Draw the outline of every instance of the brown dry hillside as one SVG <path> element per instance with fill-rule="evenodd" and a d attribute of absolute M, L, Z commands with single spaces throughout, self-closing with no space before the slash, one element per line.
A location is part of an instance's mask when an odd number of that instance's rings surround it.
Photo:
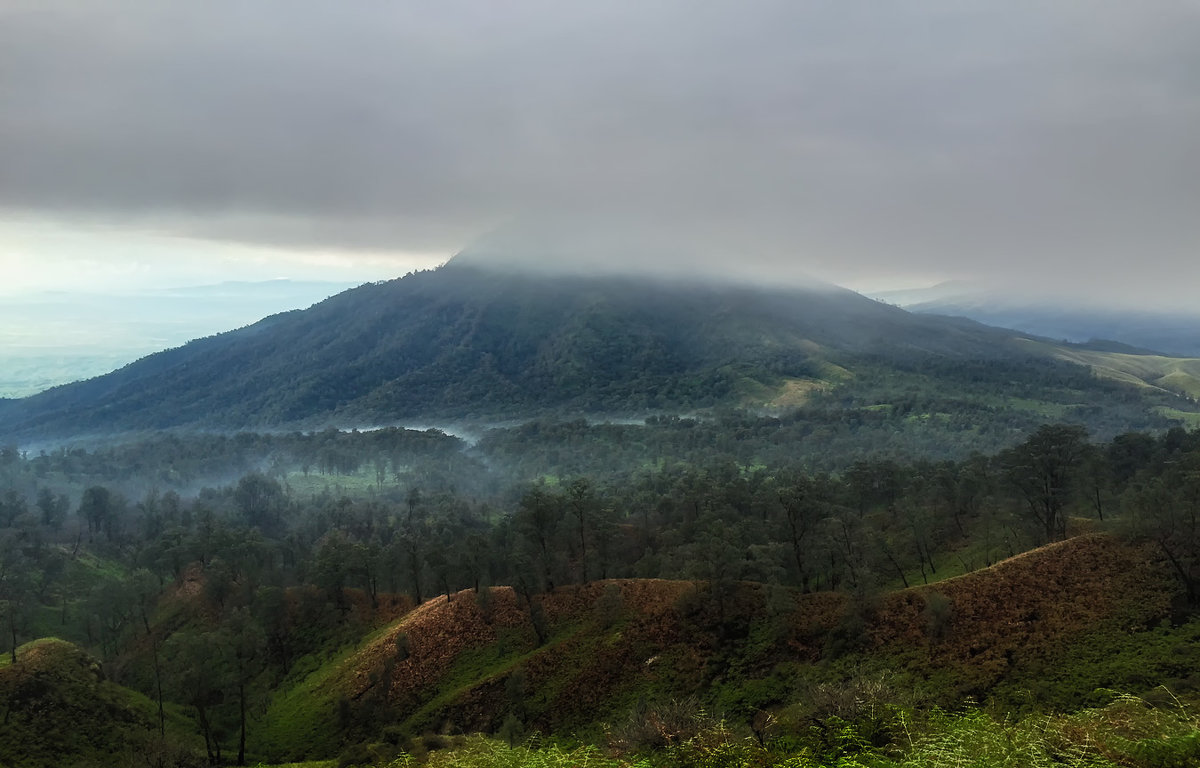
<path fill-rule="evenodd" d="M 1125 633 L 1146 627 L 1169 614 L 1176 587 L 1165 567 L 1145 548 L 1132 546 L 1105 534 L 1087 534 L 1021 554 L 991 567 L 933 585 L 905 590 L 888 596 L 869 626 L 873 646 L 883 649 L 917 649 L 927 654 L 930 666 L 963 670 L 966 690 L 980 695 L 1011 672 L 1016 665 L 1031 666 L 1066 647 L 1077 636 L 1103 629 Z M 929 607 L 945 599 L 940 619 Z"/>
<path fill-rule="evenodd" d="M 351 654 L 296 686 L 291 698 L 282 697 L 268 719 L 296 714 L 298 697 L 322 695 L 326 704 L 310 709 L 312 734 L 326 731 L 341 719 L 347 739 L 368 738 L 384 726 L 402 724 L 410 732 L 439 729 L 495 731 L 512 714 L 535 728 L 560 731 L 596 722 L 640 699 L 732 690 L 736 707 L 772 706 L 795 694 L 795 684 L 813 664 L 840 655 L 892 660 L 887 664 L 945 685 L 947 694 L 985 694 L 994 685 L 1061 651 L 1073 638 L 1102 629 L 1123 633 L 1155 623 L 1169 612 L 1174 587 L 1164 569 L 1143 550 L 1108 536 L 1090 534 L 1030 552 L 983 570 L 933 585 L 860 601 L 832 593 L 804 594 L 747 582 L 719 590 L 697 583 L 659 580 L 612 580 L 559 589 L 535 599 L 534 613 L 543 616 L 545 642 L 539 644 L 528 604 L 509 588 L 493 588 L 483 599 L 468 590 L 422 604 Z M 294 755 L 313 754 L 321 747 L 296 743 L 298 729 L 290 730 Z M 784 681 L 773 688 L 760 681 Z"/>
<path fill-rule="evenodd" d="M 469 591 L 422 605 L 356 655 L 350 665 L 349 697 L 360 700 L 371 687 L 389 683 L 388 697 L 403 718 L 427 711 L 430 716 L 449 717 L 464 730 L 494 730 L 507 714 L 505 682 L 515 669 L 521 669 L 525 687 L 538 701 L 531 706 L 559 722 L 585 719 L 621 688 L 642 684 L 659 673 L 651 659 L 669 648 L 692 645 L 701 653 L 704 643 L 684 630 L 678 606 L 683 596 L 697 589 L 693 583 L 661 580 L 612 580 L 561 589 L 536 599 L 553 634 L 544 646 L 539 647 L 528 607 L 510 587 L 494 588 L 485 604 Z M 406 637 L 410 656 L 393 666 L 390 677 L 379 673 L 395 655 L 397 636 Z M 432 696 L 446 711 L 434 711 L 427 704 Z M 473 654 L 485 658 L 462 661 Z M 461 674 L 477 670 L 478 677 Z"/>

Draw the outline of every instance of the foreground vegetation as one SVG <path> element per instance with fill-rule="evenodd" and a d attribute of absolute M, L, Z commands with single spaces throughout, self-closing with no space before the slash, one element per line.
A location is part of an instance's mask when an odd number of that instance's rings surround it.
<path fill-rule="evenodd" d="M 321 759 L 342 763 L 674 765 L 1193 765 L 1200 640 L 1200 530 L 1193 523 L 1200 495 L 1200 431 L 1123 435 L 1095 444 L 1079 426 L 1047 424 L 998 453 L 937 460 L 867 455 L 828 472 L 789 452 L 795 421 L 734 415 L 717 421 L 659 420 L 638 426 L 544 423 L 493 431 L 473 447 L 435 430 L 157 438 L 95 448 L 0 454 L 0 618 L 6 662 L 0 669 L 0 758 L 19 766 L 105 764 L 119 753 L 155 766 Z M 65 740 L 46 724 L 78 722 Z"/>
<path fill-rule="evenodd" d="M 875 745 L 859 724 L 834 718 L 802 735 L 777 735 L 786 729 L 774 722 L 766 735 L 743 733 L 697 709 L 681 723 L 659 723 L 660 744 L 632 752 L 590 745 L 566 746 L 537 739 L 517 744 L 476 736 L 444 740 L 443 748 L 419 758 L 404 752 L 379 763 L 390 768 L 410 768 L 421 764 L 435 768 L 622 768 L 633 766 L 676 768 L 699 766 L 706 768 L 992 768 L 1156 768 L 1193 766 L 1200 760 L 1200 719 L 1176 704 L 1156 706 L 1135 697 L 1117 696 L 1108 705 L 1067 715 L 1030 716 L 1018 719 L 973 708 L 951 713 L 937 710 L 923 714 L 891 707 L 882 717 L 892 739 L 882 746 Z M 337 764 L 353 764 L 349 755 Z"/>
<path fill-rule="evenodd" d="M 534 738 L 517 742 L 481 736 L 463 736 L 433 739 L 416 755 L 380 744 L 346 753 L 339 761 L 292 764 L 287 768 L 342 768 L 362 760 L 389 768 L 580 768 L 870 768 L 1167 768 L 1193 766 L 1200 760 L 1200 718 L 1168 695 L 1158 705 L 1132 696 L 1110 694 L 1109 704 L 1066 715 L 1043 715 L 1014 718 L 972 706 L 952 713 L 937 709 L 925 713 L 889 706 L 865 734 L 861 724 L 834 717 L 801 733 L 791 731 L 777 719 L 768 724 L 765 732 L 739 730 L 690 703 L 671 706 L 677 719 L 665 720 L 672 712 L 652 713 L 654 729 L 650 742 L 633 747 L 627 733 L 611 730 L 604 746 Z M 875 744 L 880 726 L 889 730 L 889 741 L 882 746 Z"/>

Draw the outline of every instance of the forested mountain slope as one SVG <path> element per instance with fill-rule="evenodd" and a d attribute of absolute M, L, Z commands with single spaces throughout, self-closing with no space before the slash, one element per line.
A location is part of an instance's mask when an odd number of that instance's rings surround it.
<path fill-rule="evenodd" d="M 801 392 L 849 380 L 862 363 L 920 369 L 949 360 L 1005 361 L 1012 378 L 1023 379 L 1022 366 L 1046 355 L 1020 343 L 1016 334 L 962 320 L 911 314 L 832 286 L 780 289 L 644 278 L 551 276 L 453 260 L 442 268 L 346 291 L 306 310 L 279 314 L 243 328 L 152 355 L 111 374 L 0 405 L 0 435 L 45 435 L 189 425 L 232 428 L 337 423 L 369 424 L 420 416 L 491 419 L 566 412 L 633 414 L 742 404 L 747 393 Z"/>

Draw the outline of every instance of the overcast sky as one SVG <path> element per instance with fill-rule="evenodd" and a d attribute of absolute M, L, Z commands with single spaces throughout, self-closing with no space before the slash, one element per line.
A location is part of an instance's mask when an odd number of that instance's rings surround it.
<path fill-rule="evenodd" d="M 265 277 L 380 279 L 439 262 L 497 225 L 587 215 L 594 231 L 630 228 L 668 263 L 787 277 L 806 272 L 864 289 L 969 277 L 1023 280 L 1141 303 L 1194 304 L 1200 273 L 1200 4 L 1195 0 L 913 0 L 904 2 L 707 0 L 346 2 L 208 0 L 204 2 L 3 0 L 0 20 L 0 290 L 119 280 L 151 283 Z"/>

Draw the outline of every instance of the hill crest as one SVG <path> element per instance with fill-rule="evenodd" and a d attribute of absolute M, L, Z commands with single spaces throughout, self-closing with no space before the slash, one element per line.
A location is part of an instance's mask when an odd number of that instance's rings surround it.
<path fill-rule="evenodd" d="M 335 749 L 326 728 L 339 706 L 368 719 L 381 712 L 414 734 L 427 730 L 496 732 L 521 697 L 520 714 L 530 726 L 555 731 L 583 725 L 642 698 L 682 697 L 716 686 L 733 674 L 748 691 L 786 670 L 859 653 L 870 659 L 891 658 L 908 674 L 938 686 L 947 702 L 962 694 L 983 697 L 996 686 L 1030 678 L 1079 639 L 1099 631 L 1129 634 L 1150 626 L 1169 613 L 1174 586 L 1164 568 L 1144 550 L 1103 534 L 1085 534 L 947 581 L 890 593 L 864 602 L 839 593 L 808 593 L 751 583 L 716 587 L 698 582 L 622 579 L 561 588 L 528 602 L 509 587 L 492 588 L 480 596 L 468 590 L 425 602 L 339 659 L 277 696 L 267 714 L 262 752 L 297 758 Z M 932 618 L 930 606 L 943 600 L 947 612 Z M 769 695 L 744 705 L 769 708 Z"/>

